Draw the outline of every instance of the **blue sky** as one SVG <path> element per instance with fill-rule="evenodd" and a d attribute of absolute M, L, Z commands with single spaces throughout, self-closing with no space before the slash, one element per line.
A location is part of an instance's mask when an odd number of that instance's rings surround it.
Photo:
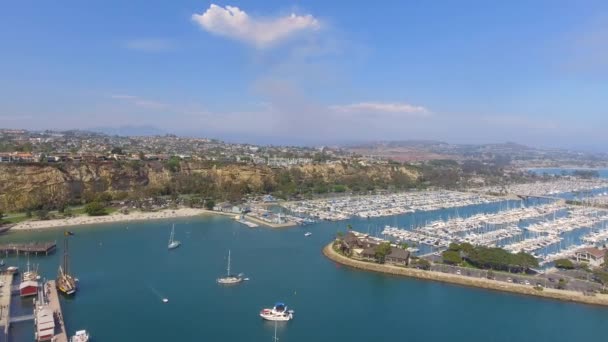
<path fill-rule="evenodd" d="M 478 143 L 512 141 L 541 146 L 608 148 L 608 76 L 608 4 L 604 1 L 384 1 L 376 2 L 332 1 L 108 1 L 21 1 L 3 3 L 0 8 L 0 127 L 55 129 L 131 126 L 152 126 L 170 132 L 256 142 L 313 143 L 371 140 L 436 139 L 459 143 Z"/>

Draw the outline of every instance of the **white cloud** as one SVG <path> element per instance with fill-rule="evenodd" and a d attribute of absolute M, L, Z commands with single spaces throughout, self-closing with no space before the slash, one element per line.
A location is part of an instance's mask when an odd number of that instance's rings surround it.
<path fill-rule="evenodd" d="M 125 101 L 133 105 L 144 108 L 151 109 L 164 109 L 168 106 L 164 103 L 152 100 L 142 98 L 137 96 L 124 94 L 116 94 L 114 95 L 110 95 L 110 98 L 118 100 Z"/>
<path fill-rule="evenodd" d="M 124 47 L 128 49 L 141 51 L 148 52 L 158 52 L 170 50 L 174 46 L 171 42 L 165 39 L 151 38 L 146 38 L 142 39 L 138 39 L 130 40 L 124 43 Z"/>
<path fill-rule="evenodd" d="M 292 13 L 291 15 L 274 18 L 255 18 L 250 16 L 244 11 L 237 7 L 231 6 L 222 7 L 212 4 L 203 14 L 192 14 L 192 20 L 205 30 L 219 35 L 229 37 L 249 43 L 261 48 L 267 47 L 284 40 L 296 34 L 301 32 L 318 30 L 321 26 L 318 20 L 311 15 L 297 15 Z"/>
<path fill-rule="evenodd" d="M 337 112 L 348 113 L 382 113 L 405 114 L 428 115 L 429 111 L 425 107 L 413 105 L 405 103 L 370 102 L 362 102 L 345 105 L 334 105 L 329 108 Z"/>

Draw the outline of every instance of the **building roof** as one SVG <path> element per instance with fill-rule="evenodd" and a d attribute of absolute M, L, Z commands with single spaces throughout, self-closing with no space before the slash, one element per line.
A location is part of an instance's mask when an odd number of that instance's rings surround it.
<path fill-rule="evenodd" d="M 407 250 L 395 247 L 391 247 L 391 252 L 387 257 L 387 258 L 396 259 L 406 260 L 409 258 L 409 254 L 411 254 Z"/>
<path fill-rule="evenodd" d="M 601 250 L 595 247 L 586 247 L 588 248 L 583 248 L 576 251 L 576 253 L 586 253 L 592 256 L 597 259 L 602 258 L 605 256 L 606 252 L 606 250 Z"/>

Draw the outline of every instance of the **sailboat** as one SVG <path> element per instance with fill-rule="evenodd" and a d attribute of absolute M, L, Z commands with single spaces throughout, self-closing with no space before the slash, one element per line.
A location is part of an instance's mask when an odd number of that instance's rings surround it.
<path fill-rule="evenodd" d="M 218 278 L 217 281 L 220 284 L 236 284 L 241 282 L 245 279 L 239 274 L 240 275 L 232 275 L 230 274 L 230 270 L 231 254 L 229 249 L 228 258 L 227 273 L 225 277 Z"/>
<path fill-rule="evenodd" d="M 168 249 L 174 249 L 180 246 L 181 244 L 181 242 L 177 240 L 174 240 L 174 224 L 173 224 L 171 233 L 168 245 Z"/>
<path fill-rule="evenodd" d="M 56 283 L 56 285 L 59 291 L 67 295 L 71 295 L 75 293 L 77 289 L 76 282 L 75 278 L 69 273 L 69 264 L 68 243 L 68 239 L 67 235 L 64 239 L 64 248 L 63 265 L 59 265 L 58 276 Z"/>
<path fill-rule="evenodd" d="M 30 270 L 29 254 L 28 253 L 27 271 L 23 273 L 21 282 L 19 286 L 19 292 L 21 297 L 33 296 L 37 295 L 39 284 L 37 280 L 41 278 L 40 277 L 35 270 Z"/>

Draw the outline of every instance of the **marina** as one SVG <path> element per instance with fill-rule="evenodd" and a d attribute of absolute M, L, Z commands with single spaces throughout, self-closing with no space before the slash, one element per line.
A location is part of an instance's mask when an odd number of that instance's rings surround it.
<path fill-rule="evenodd" d="M 322 199 L 283 203 L 282 206 L 293 213 L 322 220 L 335 221 L 346 220 L 354 217 L 369 218 L 399 215 L 423 211 L 427 211 L 503 201 L 505 199 L 484 195 L 450 191 L 421 191 L 379 195 L 350 196 L 328 199 Z"/>
<path fill-rule="evenodd" d="M 536 257 L 542 266 L 551 266 L 551 262 L 557 259 L 573 257 L 575 252 L 580 249 L 597 245 L 605 241 L 604 237 L 608 238 L 608 211 L 576 206 L 569 206 L 559 202 L 526 207 L 521 201 L 521 207 L 499 211 L 494 213 L 480 213 L 465 217 L 458 217 L 428 222 L 418 227 L 403 228 L 387 226 L 382 230 L 381 235 L 391 238 L 398 242 L 404 241 L 415 244 L 422 255 L 430 253 L 438 253 L 446 249 L 450 243 L 469 243 L 473 245 L 491 247 L 501 247 L 513 253 L 523 251 Z"/>
<path fill-rule="evenodd" d="M 569 194 L 581 192 L 585 192 L 602 191 L 608 187 L 608 179 L 586 179 L 574 178 L 572 179 L 563 179 L 544 181 L 539 181 L 534 183 L 514 184 L 499 186 L 493 186 L 474 189 L 475 192 L 482 193 L 507 194 L 514 194 L 522 196 L 560 196 L 564 194 Z"/>

